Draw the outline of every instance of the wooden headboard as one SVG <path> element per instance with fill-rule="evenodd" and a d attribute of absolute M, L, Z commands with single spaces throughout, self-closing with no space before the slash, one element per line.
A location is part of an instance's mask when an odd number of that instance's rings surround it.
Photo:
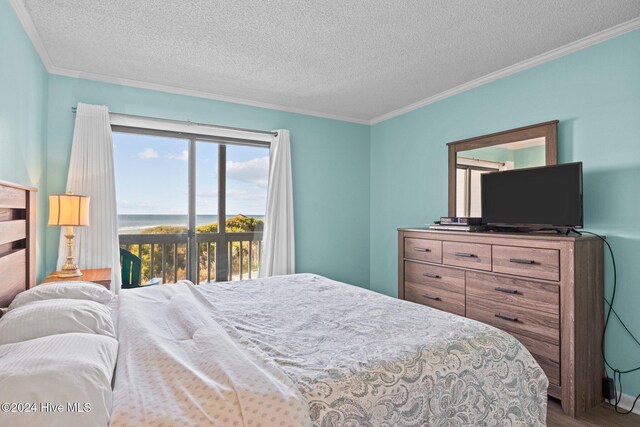
<path fill-rule="evenodd" d="M 6 182 L 0 180 L 0 307 L 6 307 L 18 293 L 36 285 L 36 189 Z"/>

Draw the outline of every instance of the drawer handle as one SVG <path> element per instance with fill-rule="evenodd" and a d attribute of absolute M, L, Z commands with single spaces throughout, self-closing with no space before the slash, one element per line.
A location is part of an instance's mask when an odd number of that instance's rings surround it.
<path fill-rule="evenodd" d="M 455 252 L 454 255 L 459 257 L 476 258 L 477 256 L 477 255 L 470 253 L 459 252 Z"/>
<path fill-rule="evenodd" d="M 431 278 L 440 279 L 441 277 L 442 276 L 432 273 L 424 273 L 423 276 L 429 277 Z"/>
<path fill-rule="evenodd" d="M 419 247 L 414 247 L 414 251 L 423 252 L 431 252 L 431 249 Z"/>
<path fill-rule="evenodd" d="M 441 301 L 441 299 L 442 298 L 438 297 L 431 296 L 427 294 L 423 294 L 423 297 L 431 300 L 437 301 Z"/>
<path fill-rule="evenodd" d="M 514 322 L 518 322 L 518 318 L 517 317 L 513 317 L 501 314 L 502 313 L 496 313 L 495 316 L 496 317 L 506 320 Z"/>
<path fill-rule="evenodd" d="M 500 287 L 494 287 L 495 291 L 504 292 L 504 293 L 513 294 L 519 294 L 519 291 Z"/>
<path fill-rule="evenodd" d="M 513 258 L 509 260 L 511 263 L 524 264 L 532 265 L 536 263 L 535 262 L 534 260 L 522 259 Z"/>

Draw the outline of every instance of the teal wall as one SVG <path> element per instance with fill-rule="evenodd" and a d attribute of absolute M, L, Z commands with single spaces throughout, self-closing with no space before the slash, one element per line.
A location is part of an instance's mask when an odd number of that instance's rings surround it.
<path fill-rule="evenodd" d="M 537 146 L 519 149 L 520 150 L 514 150 L 513 154 L 514 158 L 514 164 L 515 168 L 521 168 L 534 167 L 544 165 L 546 160 L 545 155 L 545 146 L 543 145 L 541 146 Z"/>
<path fill-rule="evenodd" d="M 45 141 L 46 119 L 47 73 L 39 57 L 19 22 L 13 10 L 6 1 L 0 1 L 0 8 L 0 180 L 8 181 L 39 188 L 38 199 L 37 246 L 38 272 L 41 278 L 44 271 L 44 242 L 45 212 L 42 208 L 46 200 L 46 192 L 43 187 L 43 178 L 45 170 L 46 148 Z"/>
<path fill-rule="evenodd" d="M 447 156 L 446 143 L 467 138 L 546 121 L 558 119 L 558 162 L 584 161 L 584 189 L 585 229 L 607 235 L 615 251 L 619 277 L 615 309 L 631 329 L 640 336 L 640 230 L 636 218 L 640 205 L 640 37 L 639 30 L 611 40 L 374 125 L 371 131 L 371 289 L 390 295 L 397 295 L 397 227 L 422 226 L 447 213 Z M 622 369 L 640 365 L 640 353 L 637 346 L 623 331 L 617 320 L 613 320 L 606 339 L 608 359 Z M 625 376 L 624 393 L 632 395 L 640 394 L 640 374 Z M 611 264 L 607 261 L 606 295 L 612 295 Z"/>
<path fill-rule="evenodd" d="M 78 102 L 107 105 L 112 112 L 267 130 L 281 128 L 290 129 L 294 188 L 294 208 L 296 235 L 296 264 L 298 272 L 312 272 L 367 288 L 369 281 L 369 150 L 370 130 L 369 126 L 223 102 L 84 80 L 51 75 L 49 79 L 48 118 L 48 147 L 47 172 L 48 192 L 64 192 L 69 161 L 75 116 L 70 111 Z M 47 271 L 55 268 L 58 239 L 57 229 L 47 232 Z"/>

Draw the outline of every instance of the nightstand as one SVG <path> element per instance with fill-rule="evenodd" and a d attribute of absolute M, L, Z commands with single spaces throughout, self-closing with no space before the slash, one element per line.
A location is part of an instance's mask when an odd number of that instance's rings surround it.
<path fill-rule="evenodd" d="M 82 270 L 83 275 L 78 277 L 66 278 L 61 278 L 57 276 L 55 272 L 48 275 L 42 283 L 60 282 L 67 281 L 81 281 L 92 282 L 103 286 L 108 289 L 110 289 L 111 279 L 111 268 L 105 268 L 101 269 L 88 269 Z"/>

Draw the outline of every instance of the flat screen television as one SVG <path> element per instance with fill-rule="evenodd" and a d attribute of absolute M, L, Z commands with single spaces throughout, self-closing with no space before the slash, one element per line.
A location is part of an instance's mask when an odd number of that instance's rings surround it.
<path fill-rule="evenodd" d="M 481 204 L 483 222 L 489 226 L 516 227 L 537 229 L 546 228 L 582 228 L 583 221 L 582 162 L 557 165 L 504 171 L 483 174 L 481 178 Z"/>

